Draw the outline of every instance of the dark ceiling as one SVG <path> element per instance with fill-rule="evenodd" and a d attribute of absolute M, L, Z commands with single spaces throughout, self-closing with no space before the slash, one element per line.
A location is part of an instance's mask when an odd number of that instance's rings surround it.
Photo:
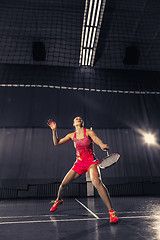
<path fill-rule="evenodd" d="M 58 1 L 52 0 L 0 0 L 0 63 L 15 64 L 31 64 L 70 67 L 78 67 L 79 61 L 84 10 L 85 6 L 85 0 L 69 0 L 65 1 L 59 0 Z M 94 67 L 106 69 L 131 69 L 160 71 L 160 1 L 156 0 L 108 0 L 106 3 L 96 55 Z M 46 52 L 46 57 L 45 61 L 37 61 L 33 59 L 33 42 L 41 42 Z"/>

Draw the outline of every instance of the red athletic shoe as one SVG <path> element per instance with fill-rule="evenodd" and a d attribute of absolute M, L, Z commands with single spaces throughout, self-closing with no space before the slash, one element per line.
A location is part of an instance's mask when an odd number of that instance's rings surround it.
<path fill-rule="evenodd" d="M 60 206 L 63 202 L 62 198 L 61 200 L 56 200 L 55 199 L 54 204 L 51 208 L 50 211 L 52 212 L 56 210 L 59 204 Z"/>
<path fill-rule="evenodd" d="M 110 210 L 109 212 L 110 218 L 110 223 L 118 223 L 118 218 L 115 211 L 114 210 Z"/>

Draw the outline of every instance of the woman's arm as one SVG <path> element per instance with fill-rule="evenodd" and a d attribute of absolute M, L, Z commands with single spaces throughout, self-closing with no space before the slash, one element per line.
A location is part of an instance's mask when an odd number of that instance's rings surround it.
<path fill-rule="evenodd" d="M 98 145 L 99 145 L 100 148 L 105 151 L 105 150 L 109 149 L 109 146 L 108 145 L 103 143 L 101 139 L 97 137 L 98 136 L 94 133 L 95 132 L 91 130 L 87 130 L 88 137 L 89 135 L 94 142 L 95 143 Z"/>
<path fill-rule="evenodd" d="M 49 119 L 47 125 L 51 128 L 53 136 L 53 140 L 54 146 L 60 145 L 68 142 L 71 140 L 72 140 L 72 133 L 68 134 L 63 138 L 62 139 L 58 139 L 56 124 L 56 123 Z"/>

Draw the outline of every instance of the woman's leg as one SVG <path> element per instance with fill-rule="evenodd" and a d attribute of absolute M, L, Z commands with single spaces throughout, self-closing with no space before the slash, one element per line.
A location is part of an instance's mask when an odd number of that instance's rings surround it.
<path fill-rule="evenodd" d="M 92 164 L 89 169 L 88 171 L 91 179 L 92 183 L 97 190 L 101 198 L 107 207 L 109 211 L 113 209 L 112 208 L 110 197 L 107 189 L 103 183 L 102 184 L 99 168 L 96 164 Z"/>
<path fill-rule="evenodd" d="M 81 175 L 77 173 L 73 170 L 71 168 L 70 170 L 66 175 L 63 180 L 60 186 L 58 192 L 56 201 L 57 199 L 58 201 L 61 197 L 64 191 L 66 186 L 73 180 L 79 177 Z"/>

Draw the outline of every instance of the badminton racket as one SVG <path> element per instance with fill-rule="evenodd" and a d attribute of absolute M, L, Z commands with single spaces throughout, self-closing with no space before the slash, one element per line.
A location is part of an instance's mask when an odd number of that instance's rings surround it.
<path fill-rule="evenodd" d="M 102 160 L 99 164 L 99 167 L 102 169 L 104 169 L 111 166 L 116 163 L 119 159 L 120 158 L 120 154 L 116 153 L 109 154 L 108 150 L 107 152 L 106 150 L 107 156 L 103 159 Z"/>

